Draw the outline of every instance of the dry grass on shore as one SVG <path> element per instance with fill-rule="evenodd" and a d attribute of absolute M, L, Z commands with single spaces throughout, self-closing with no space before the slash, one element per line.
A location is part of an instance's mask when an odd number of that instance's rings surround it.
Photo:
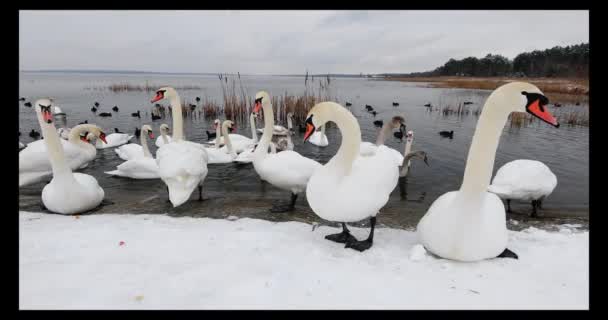
<path fill-rule="evenodd" d="M 499 77 L 495 78 L 471 77 L 388 77 L 383 80 L 395 81 L 414 82 L 426 82 L 430 87 L 493 90 L 502 85 L 514 81 L 524 81 L 529 82 L 535 85 L 542 91 L 549 96 L 550 99 L 556 102 L 584 102 L 588 101 L 589 93 L 589 78 L 507 78 Z"/>

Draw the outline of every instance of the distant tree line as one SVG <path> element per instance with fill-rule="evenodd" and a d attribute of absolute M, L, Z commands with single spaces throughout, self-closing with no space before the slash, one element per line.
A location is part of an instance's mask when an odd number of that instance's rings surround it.
<path fill-rule="evenodd" d="M 451 59 L 443 65 L 432 71 L 426 72 L 420 72 L 407 74 L 407 76 L 469 76 L 490 77 L 499 76 L 522 77 L 587 77 L 589 70 L 589 43 L 582 43 L 582 44 L 563 47 L 559 46 L 544 50 L 537 50 L 530 52 L 525 52 L 518 55 L 512 60 L 500 55 L 495 55 L 489 54 L 480 59 L 473 57 L 469 57 L 459 60 Z"/>

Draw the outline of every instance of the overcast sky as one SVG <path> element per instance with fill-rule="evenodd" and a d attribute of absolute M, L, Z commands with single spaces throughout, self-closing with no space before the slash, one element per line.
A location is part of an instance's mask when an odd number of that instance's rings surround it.
<path fill-rule="evenodd" d="M 589 41 L 589 11 L 20 11 L 19 22 L 20 70 L 56 69 L 91 69 L 178 72 L 240 72 L 244 74 L 303 74 L 307 68 L 311 73 L 375 73 L 428 71 L 442 65 L 450 58 L 481 57 L 489 53 L 499 53 L 513 59 L 519 52 Z"/>

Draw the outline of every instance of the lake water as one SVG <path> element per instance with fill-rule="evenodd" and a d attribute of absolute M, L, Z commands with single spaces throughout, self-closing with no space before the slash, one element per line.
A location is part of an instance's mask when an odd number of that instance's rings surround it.
<path fill-rule="evenodd" d="M 363 141 L 375 142 L 378 128 L 373 126 L 373 120 L 388 120 L 395 115 L 404 115 L 408 131 L 413 129 L 415 138 L 412 150 L 427 151 L 430 167 L 415 159 L 406 183 L 393 191 L 389 201 L 378 216 L 379 224 L 394 227 L 413 228 L 433 201 L 442 194 L 460 188 L 468 151 L 478 118 L 472 111 L 481 107 L 490 92 L 483 90 L 427 88 L 415 83 L 370 80 L 362 78 L 331 78 L 331 92 L 343 106 L 347 100 L 352 103 L 350 109 L 360 123 Z M 274 201 L 288 201 L 290 194 L 260 181 L 252 165 L 232 164 L 211 165 L 204 186 L 204 202 L 196 202 L 197 192 L 193 193 L 192 200 L 177 208 L 167 202 L 166 188 L 162 180 L 134 180 L 107 176 L 104 171 L 114 170 L 122 161 L 112 149 L 102 149 L 83 172 L 94 176 L 105 191 L 108 203 L 94 212 L 109 213 L 166 213 L 177 216 L 183 215 L 217 217 L 242 216 L 274 220 L 322 221 L 308 207 L 304 194 L 300 195 L 294 212 L 277 214 L 267 212 Z M 67 126 L 72 127 L 85 120 L 100 126 L 109 134 L 115 128 L 131 133 L 143 124 L 151 124 L 157 136 L 160 123 L 172 125 L 170 117 L 152 122 L 150 117 L 152 92 L 115 92 L 97 89 L 114 83 L 147 84 L 177 86 L 194 85 L 203 89 L 178 91 L 183 100 L 193 104 L 196 96 L 222 102 L 220 82 L 216 76 L 188 75 L 38 73 L 28 72 L 20 74 L 19 95 L 32 102 L 41 97 L 52 97 L 57 105 L 67 114 Z M 504 129 L 498 149 L 494 171 L 507 162 L 517 159 L 532 159 L 541 161 L 551 168 L 559 180 L 556 189 L 544 202 L 538 219 L 529 218 L 531 204 L 513 202 L 511 219 L 521 222 L 518 226 L 565 222 L 588 223 L 589 194 L 589 127 L 562 125 L 559 129 L 534 120 L 530 125 L 520 127 L 507 125 Z M 260 90 L 266 90 L 272 95 L 304 93 L 304 78 L 276 76 L 242 76 L 241 81 L 250 97 Z M 295 150 L 324 164 L 335 154 L 340 142 L 340 134 L 335 126 L 328 126 L 326 133 L 331 144 L 324 149 L 302 141 L 303 135 L 297 131 L 293 138 Z M 211 130 L 213 119 L 185 118 L 185 135 L 191 141 L 202 142 L 207 140 L 205 130 Z M 20 188 L 20 209 L 40 211 L 40 192 L 45 182 Z M 26 134 L 32 129 L 39 130 L 34 111 L 19 102 L 20 142 L 27 143 L 33 140 Z M 438 111 L 431 112 L 423 105 L 429 103 L 435 106 L 456 105 L 464 101 L 473 101 L 468 115 L 445 115 Z M 115 104 L 121 110 L 109 118 L 98 117 L 90 110 L 96 100 L 101 106 L 98 112 L 110 112 Z M 560 108 L 549 107 L 554 114 L 588 109 L 588 105 L 565 105 Z M 402 152 L 405 142 L 389 136 L 385 144 Z M 237 122 L 238 133 L 250 136 L 249 121 Z M 454 139 L 442 138 L 438 133 L 443 130 L 454 130 Z M 363 109 L 367 103 L 379 112 L 375 117 Z M 131 113 L 141 109 L 142 119 L 131 117 Z M 156 152 L 156 145 L 149 143 L 152 154 Z M 393 101 L 400 103 L 398 107 L 391 106 Z"/>

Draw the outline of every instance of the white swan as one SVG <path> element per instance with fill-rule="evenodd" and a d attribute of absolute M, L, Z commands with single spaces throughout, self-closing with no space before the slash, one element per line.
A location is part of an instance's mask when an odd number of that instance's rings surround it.
<path fill-rule="evenodd" d="M 384 145 L 386 137 L 391 133 L 393 129 L 399 128 L 403 126 L 405 121 L 403 117 L 399 116 L 394 116 L 390 122 L 384 123 L 381 129 L 378 133 L 377 139 L 375 144 L 368 142 L 361 142 L 360 147 L 360 155 L 363 156 L 373 155 L 379 147 L 386 148 L 388 152 L 392 154 L 396 165 L 400 166 L 403 160 L 404 155 L 397 151 Z"/>
<path fill-rule="evenodd" d="M 131 135 L 123 133 L 112 133 L 107 135 L 105 139 L 106 139 L 107 143 L 103 143 L 103 144 L 98 140 L 96 143 L 95 147 L 98 149 L 102 149 L 115 147 L 120 146 L 129 142 L 129 140 L 133 138 L 133 135 Z"/>
<path fill-rule="evenodd" d="M 287 120 L 288 126 L 286 129 L 284 126 L 278 125 L 273 125 L 273 135 L 278 136 L 285 136 L 290 132 L 293 130 L 292 125 L 292 113 L 288 113 L 287 116 Z M 262 133 L 266 130 L 263 128 L 259 129 L 256 130 L 261 133 Z"/>
<path fill-rule="evenodd" d="M 208 156 L 208 164 L 212 164 L 227 163 L 233 162 L 237 155 L 234 150 L 232 146 L 230 135 L 228 133 L 228 129 L 233 126 L 233 122 L 229 120 L 225 120 L 221 127 L 221 132 L 218 132 L 217 136 L 221 135 L 225 138 L 226 146 L 221 148 L 214 147 L 210 148 L 205 148 Z M 217 130 L 219 131 L 219 126 Z"/>
<path fill-rule="evenodd" d="M 254 153 L 253 165 L 260 178 L 281 189 L 290 191 L 292 195 L 290 204 L 286 206 L 276 206 L 271 209 L 271 212 L 284 212 L 293 210 L 297 197 L 298 193 L 304 191 L 310 177 L 316 169 L 320 168 L 322 165 L 315 161 L 305 157 L 294 151 L 285 151 L 268 155 L 268 149 L 272 139 L 274 118 L 270 97 L 265 91 L 259 91 L 255 97 L 255 105 L 254 112 L 258 112 L 263 108 L 264 116 L 265 130 Z"/>
<path fill-rule="evenodd" d="M 126 161 L 139 158 L 143 158 L 145 155 L 143 144 L 129 143 L 118 147 L 114 149 L 115 153 L 122 159 Z M 152 140 L 153 137 L 152 129 L 148 129 L 148 134 Z M 141 136 L 140 132 L 140 141 L 143 141 Z M 145 127 L 149 125 L 144 125 Z M 143 125 L 141 129 L 143 130 Z M 161 127 L 162 129 L 162 124 Z M 149 153 L 149 148 L 148 151 Z"/>
<path fill-rule="evenodd" d="M 46 143 L 42 139 L 28 144 L 26 148 L 19 152 L 19 185 L 20 187 L 41 181 L 52 174 L 52 165 L 50 161 Z M 64 152 L 64 156 L 71 170 L 75 170 L 85 168 L 95 157 L 97 152 L 95 147 L 81 138 L 81 134 L 85 132 L 89 132 L 93 134 L 101 140 L 105 142 L 105 135 L 98 126 L 91 124 L 83 124 L 72 128 L 68 141 L 60 139 Z"/>
<path fill-rule="evenodd" d="M 133 158 L 117 166 L 116 170 L 105 172 L 107 174 L 137 179 L 157 179 L 160 177 L 158 171 L 158 165 L 150 152 L 148 147 L 146 135 L 153 139 L 154 137 L 152 132 L 152 128 L 148 125 L 143 125 L 141 129 L 140 141 L 142 149 L 142 156 L 140 157 Z"/>
<path fill-rule="evenodd" d="M 170 129 L 168 125 L 166 124 L 161 124 L 160 129 L 161 136 L 157 137 L 155 144 L 157 147 L 161 147 L 164 144 L 166 144 L 172 141 L 172 140 L 171 136 L 167 135 L 170 133 Z"/>
<path fill-rule="evenodd" d="M 524 201 L 531 201 L 533 210 L 532 213 L 533 218 L 537 216 L 537 210 L 542 204 L 542 200 L 553 192 L 557 184 L 557 177 L 544 163 L 534 160 L 519 159 L 507 163 L 498 170 L 488 190 L 497 195 L 502 199 L 506 199 L 507 205 L 507 212 L 511 212 L 510 203 L 512 199 Z"/>
<path fill-rule="evenodd" d="M 177 92 L 172 87 L 164 87 L 157 90 L 156 95 L 151 102 L 154 103 L 163 99 L 169 99 L 172 114 L 173 124 L 173 134 L 171 143 L 162 145 L 156 152 L 156 159 L 159 169 L 159 176 L 168 187 L 169 199 L 175 208 L 187 201 L 194 189 L 198 186 L 199 192 L 199 201 L 203 201 L 202 194 L 202 184 L 208 172 L 207 166 L 208 158 L 206 150 L 202 145 L 185 140 L 183 133 L 183 123 L 181 101 Z"/>
<path fill-rule="evenodd" d="M 305 139 L 309 138 L 316 128 L 325 125 L 329 121 L 333 121 L 340 130 L 342 137 L 341 145 L 335 156 L 326 164 L 314 172 L 307 185 L 306 194 L 310 207 L 320 217 L 327 220 L 342 222 L 343 232 L 326 236 L 326 239 L 341 243 L 347 243 L 345 247 L 363 251 L 372 246 L 377 213 L 388 202 L 390 194 L 397 184 L 398 180 L 398 167 L 393 156 L 385 146 L 379 146 L 373 155 L 360 156 L 361 134 L 359 124 L 351 112 L 335 102 L 323 102 L 314 106 L 307 115 Z M 351 235 L 346 226 L 345 222 L 356 222 L 370 217 L 371 230 L 368 239 L 358 242 L 355 237 Z"/>
<path fill-rule="evenodd" d="M 441 257 L 461 261 L 474 261 L 497 257 L 518 257 L 507 248 L 507 231 L 504 205 L 496 194 L 487 192 L 491 177 L 500 136 L 510 113 L 515 111 L 527 112 L 558 128 L 558 121 L 551 115 L 546 107 L 548 100 L 536 86 L 522 82 L 512 82 L 495 89 L 487 99 L 481 113 L 469 151 L 462 185 L 459 190 L 446 193 L 437 198 L 417 225 L 418 238 L 427 250 Z"/>
<path fill-rule="evenodd" d="M 51 105 L 51 101 L 47 99 L 41 99 L 36 101 L 34 106 L 44 139 L 43 140 L 46 145 L 48 157 L 52 166 L 52 171 L 53 177 L 50 183 L 43 188 L 41 196 L 43 204 L 49 211 L 61 214 L 74 214 L 81 213 L 94 208 L 100 204 L 104 197 L 104 192 L 94 177 L 80 173 L 73 173 L 69 165 L 66 160 L 61 140 L 56 131 L 54 126 L 50 109 Z"/>
<path fill-rule="evenodd" d="M 231 140 L 233 147 L 236 153 L 240 153 L 252 147 L 257 141 L 257 134 L 250 138 L 240 134 L 234 134 L 230 133 L 229 136 Z M 211 140 L 206 143 L 208 144 L 212 144 L 215 146 L 225 146 L 225 141 L 224 136 L 220 136 L 219 132 L 220 126 L 221 128 L 219 119 L 214 120 L 214 127 L 217 131 L 216 135 L 216 139 Z M 256 132 L 252 129 L 252 134 Z M 255 119 L 253 123 L 255 124 Z"/>
<path fill-rule="evenodd" d="M 285 136 L 278 139 L 276 143 L 276 148 L 281 151 L 292 150 L 294 149 L 294 145 L 292 141 L 291 137 L 293 134 L 292 132 L 288 132 Z"/>
<path fill-rule="evenodd" d="M 328 140 L 326 135 L 325 134 L 325 125 L 323 125 L 320 130 L 315 131 L 314 133 L 309 136 L 308 142 L 312 144 L 317 146 L 322 147 L 328 146 Z"/>
<path fill-rule="evenodd" d="M 252 112 L 250 115 L 250 126 L 252 138 L 254 145 L 248 148 L 242 152 L 238 154 L 234 161 L 240 163 L 251 163 L 253 160 L 253 156 L 258 140 L 256 130 L 256 123 L 255 119 L 257 118 L 257 114 Z M 275 151 L 276 154 L 276 148 Z"/>

